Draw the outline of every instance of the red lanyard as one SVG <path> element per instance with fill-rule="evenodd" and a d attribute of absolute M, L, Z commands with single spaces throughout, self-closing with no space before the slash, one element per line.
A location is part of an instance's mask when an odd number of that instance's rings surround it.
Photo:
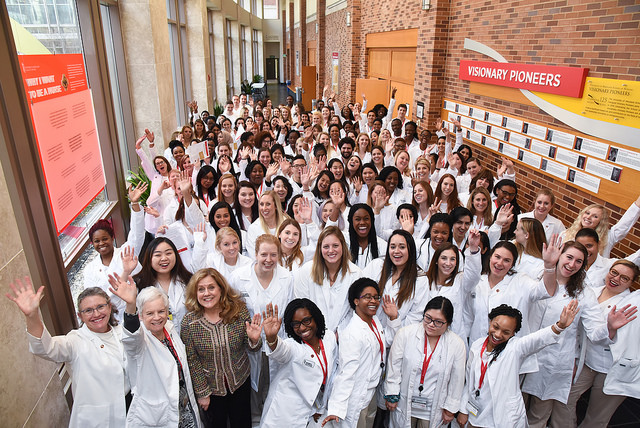
<path fill-rule="evenodd" d="M 418 390 L 422 393 L 424 380 L 431 359 L 437 347 L 440 338 L 439 336 L 434 347 L 428 357 L 427 356 L 428 339 L 425 333 L 424 353 L 424 357 L 421 374 L 420 383 Z"/>
<path fill-rule="evenodd" d="M 488 361 L 486 364 L 482 359 L 482 357 L 485 351 L 488 341 L 488 336 L 486 340 L 485 340 L 480 353 L 481 371 L 481 373 L 478 386 L 478 390 L 480 390 L 482 386 L 484 379 L 488 366 Z"/>
<path fill-rule="evenodd" d="M 264 183 L 264 181 L 263 181 L 260 187 L 257 191 L 258 196 L 260 197 L 262 194 Z"/>
<path fill-rule="evenodd" d="M 323 385 L 326 385 L 327 375 L 327 365 L 328 367 L 327 358 L 325 352 L 325 351 L 322 340 L 320 338 L 319 343 L 320 347 L 323 359 L 324 359 L 324 364 L 323 366 L 322 361 L 319 354 L 318 353 L 308 342 L 304 341 L 308 346 L 312 348 L 317 357 L 323 373 Z"/>
<path fill-rule="evenodd" d="M 175 353 L 174 355 L 180 366 L 181 371 L 182 369 L 182 365 L 180 359 L 174 346 L 171 338 L 169 334 L 166 329 L 167 328 L 163 328 L 163 329 L 165 336 L 171 347 L 170 352 Z"/>
<path fill-rule="evenodd" d="M 376 325 L 375 320 L 372 319 L 372 324 L 370 325 L 369 326 L 372 331 L 376 337 L 377 340 L 380 346 L 380 352 L 381 362 L 380 367 L 384 368 L 384 356 L 383 358 L 384 351 L 384 347 L 380 332 L 378 330 Z"/>

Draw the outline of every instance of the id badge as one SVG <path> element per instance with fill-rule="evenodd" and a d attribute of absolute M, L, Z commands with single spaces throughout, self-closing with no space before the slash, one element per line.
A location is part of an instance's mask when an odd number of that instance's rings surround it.
<path fill-rule="evenodd" d="M 480 411 L 482 410 L 482 406 L 476 396 L 471 396 L 467 404 L 467 409 L 472 416 L 477 416 Z"/>
<path fill-rule="evenodd" d="M 411 405 L 413 409 L 427 410 L 430 406 L 430 401 L 427 397 L 423 396 L 418 396 L 415 395 L 411 397 Z"/>

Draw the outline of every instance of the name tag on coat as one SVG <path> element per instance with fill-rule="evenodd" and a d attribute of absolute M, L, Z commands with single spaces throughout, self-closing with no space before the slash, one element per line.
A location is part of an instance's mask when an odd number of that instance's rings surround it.
<path fill-rule="evenodd" d="M 304 358 L 303 363 L 306 367 L 313 368 L 315 367 L 315 363 L 312 361 Z"/>

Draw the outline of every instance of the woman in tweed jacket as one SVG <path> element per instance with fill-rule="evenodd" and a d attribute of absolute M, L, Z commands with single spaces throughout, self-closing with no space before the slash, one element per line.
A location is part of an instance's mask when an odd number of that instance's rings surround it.
<path fill-rule="evenodd" d="M 250 403 L 250 366 L 247 351 L 255 352 L 261 350 L 261 314 L 256 314 L 252 320 L 244 303 L 240 297 L 228 284 L 219 272 L 211 268 L 205 268 L 195 273 L 187 287 L 185 304 L 190 312 L 182 320 L 181 337 L 185 345 L 194 389 L 199 405 L 205 413 L 203 421 L 207 427 L 227 426 L 228 421 L 234 427 L 251 428 Z"/>

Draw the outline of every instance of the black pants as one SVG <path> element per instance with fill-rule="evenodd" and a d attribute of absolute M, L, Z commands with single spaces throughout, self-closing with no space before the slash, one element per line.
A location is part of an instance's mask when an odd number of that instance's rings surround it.
<path fill-rule="evenodd" d="M 224 396 L 210 396 L 210 403 L 208 408 L 204 415 L 203 422 L 207 428 L 251 428 L 251 417 L 250 400 L 251 382 L 249 377 L 240 388 L 233 393 L 228 393 Z"/>

